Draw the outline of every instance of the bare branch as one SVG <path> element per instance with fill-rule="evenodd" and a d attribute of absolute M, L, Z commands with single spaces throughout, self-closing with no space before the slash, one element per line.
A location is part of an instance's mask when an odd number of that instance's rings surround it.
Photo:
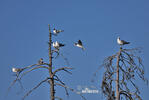
<path fill-rule="evenodd" d="M 51 51 L 53 52 L 51 53 L 56 53 L 57 54 L 55 58 L 56 60 L 57 56 L 58 58 L 60 54 L 65 61 L 68 66 L 70 65 L 68 59 L 66 57 L 65 58 L 63 54 L 59 52 L 60 51 L 56 49 Z"/>
<path fill-rule="evenodd" d="M 84 100 L 86 100 L 86 98 L 80 93 L 79 93 L 73 89 L 65 85 L 61 84 L 55 82 L 55 84 L 65 88 L 67 88 L 71 91 L 75 93 L 80 95 Z"/>
<path fill-rule="evenodd" d="M 55 99 L 64 100 L 61 98 L 56 96 Z"/>
<path fill-rule="evenodd" d="M 68 59 L 67 58 L 62 55 L 64 54 L 61 54 L 62 57 L 65 61 L 68 66 L 70 65 Z"/>
<path fill-rule="evenodd" d="M 52 54 L 55 53 L 57 54 L 55 58 L 56 59 L 59 55 L 60 54 L 58 49 L 54 49 L 53 51 L 52 49 Z"/>
<path fill-rule="evenodd" d="M 58 69 L 57 69 L 53 72 L 53 76 L 54 75 L 58 72 L 62 70 L 66 71 L 67 73 L 71 74 L 73 74 L 65 69 L 72 69 L 74 68 L 67 67 L 63 67 Z"/>
<path fill-rule="evenodd" d="M 39 64 L 33 64 L 31 65 L 30 65 L 26 67 L 22 68 L 25 69 L 30 68 Z"/>
<path fill-rule="evenodd" d="M 22 99 L 23 100 L 31 93 L 36 89 L 43 83 L 50 79 L 51 78 L 46 78 L 46 79 L 42 81 L 33 88 L 28 92 L 26 93 Z"/>
<path fill-rule="evenodd" d="M 62 84 L 65 85 L 65 83 L 59 79 L 60 78 L 56 75 L 55 74 L 56 79 L 54 80 L 56 80 Z M 67 88 L 65 88 L 66 95 L 69 96 L 69 94 Z"/>
<path fill-rule="evenodd" d="M 128 49 L 124 49 L 120 48 L 122 51 L 120 55 L 119 66 L 120 76 L 119 89 L 123 92 L 119 92 L 122 94 L 122 99 L 124 96 L 126 100 L 132 100 L 137 99 L 141 100 L 141 97 L 137 94 L 141 94 L 140 93 L 138 86 L 135 84 L 134 80 L 136 79 L 136 75 L 138 75 L 144 82 L 148 83 L 148 81 L 144 76 L 144 67 L 142 63 L 142 59 L 138 56 L 137 57 L 137 53 L 141 53 L 140 52 L 138 48 Z M 116 62 L 116 58 L 118 54 L 117 52 L 116 54 L 108 57 L 104 60 L 102 65 L 105 69 L 106 71 L 104 73 L 102 83 L 102 91 L 104 95 L 105 95 L 108 100 L 116 100 L 111 98 L 113 98 L 112 93 L 114 90 L 113 91 L 114 84 L 112 84 L 114 80 L 113 78 L 115 78 L 115 73 L 116 67 L 115 69 L 116 64 L 113 64 Z M 133 87 L 134 91 L 131 90 L 133 89 L 129 89 L 129 82 Z"/>
<path fill-rule="evenodd" d="M 21 89 L 23 89 L 23 86 L 20 79 L 18 78 L 19 76 L 19 74 L 16 74 L 16 76 L 17 76 L 15 80 L 13 80 L 13 81 L 7 90 L 5 97 L 7 97 L 9 92 L 15 83 L 18 81 L 20 85 Z"/>
<path fill-rule="evenodd" d="M 125 97 L 130 99 L 128 100 L 133 100 L 132 95 L 131 97 L 131 93 L 129 93 L 126 91 L 120 91 L 120 95 L 122 95 L 127 96 Z"/>
<path fill-rule="evenodd" d="M 44 66 L 38 66 L 36 67 L 35 67 L 23 73 L 22 74 L 20 78 L 20 80 L 23 76 L 32 71 L 39 68 L 43 68 L 48 69 L 48 67 Z"/>

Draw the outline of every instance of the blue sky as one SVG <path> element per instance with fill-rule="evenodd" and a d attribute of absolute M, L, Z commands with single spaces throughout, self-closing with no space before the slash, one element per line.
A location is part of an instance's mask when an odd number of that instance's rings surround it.
<path fill-rule="evenodd" d="M 64 29 L 66 31 L 58 35 L 57 37 L 53 37 L 53 41 L 59 41 L 67 45 L 61 49 L 61 53 L 68 59 L 71 66 L 75 68 L 72 72 L 74 74 L 70 75 L 64 72 L 59 73 L 60 77 L 71 87 L 76 89 L 78 85 L 91 87 L 92 86 L 100 87 L 103 69 L 98 73 L 97 82 L 93 83 L 90 82 L 93 76 L 93 74 L 98 68 L 98 67 L 102 62 L 104 58 L 118 51 L 119 47 L 116 42 L 117 35 L 114 33 L 118 33 L 121 38 L 131 42 L 132 43 L 125 48 L 143 47 L 143 53 L 141 54 L 145 67 L 146 76 L 149 80 L 149 64 L 148 60 L 149 54 L 149 47 L 148 45 L 149 41 L 148 36 L 149 38 L 149 12 L 148 14 L 149 6 L 149 1 L 145 0 L 72 0 L 6 0 L 0 0 L 0 44 L 1 46 L 0 51 L 1 71 L 0 76 L 1 80 L 0 85 L 0 99 L 3 100 L 5 94 L 8 87 L 14 78 L 13 74 L 10 69 L 13 67 L 24 67 L 36 63 L 42 56 L 47 63 L 48 59 L 48 24 L 50 24 L 52 28 Z M 22 81 L 25 88 L 24 92 L 18 95 L 17 93 L 20 89 L 18 84 L 15 85 L 10 92 L 6 100 L 20 100 L 24 93 L 26 92 L 34 86 L 41 80 L 49 74 L 44 70 L 38 70 L 26 75 Z M 49 100 L 49 87 L 47 82 L 38 89 L 33 92 L 26 100 L 39 100 L 43 99 L 45 100 Z M 56 88 L 56 95 L 63 98 L 65 100 L 82 100 L 79 96 L 71 92 L 70 91 L 70 96 L 68 99 L 64 94 L 64 90 L 61 88 Z M 148 93 L 149 89 L 143 82 L 138 81 L 137 83 L 142 93 L 143 100 L 147 100 L 149 97 Z M 100 94 L 85 94 L 84 96 L 89 100 L 103 100 L 103 96 L 99 93 Z M 62 66 L 66 65 L 62 57 L 60 57 L 53 61 L 55 68 L 58 68 Z M 73 46 L 73 43 L 79 39 L 81 39 L 86 49 L 85 52 L 78 48 Z"/>

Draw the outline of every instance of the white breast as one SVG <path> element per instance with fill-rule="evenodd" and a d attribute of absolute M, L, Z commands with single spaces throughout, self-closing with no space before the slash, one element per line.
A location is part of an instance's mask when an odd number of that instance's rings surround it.
<path fill-rule="evenodd" d="M 12 68 L 13 73 L 14 72 L 17 72 L 17 69 L 16 68 Z"/>
<path fill-rule="evenodd" d="M 82 48 L 82 45 L 77 44 L 76 46 Z"/>
<path fill-rule="evenodd" d="M 123 45 L 123 42 L 118 38 L 117 37 L 117 42 L 118 44 Z"/>
<path fill-rule="evenodd" d="M 59 48 L 59 44 L 56 40 L 55 44 L 53 41 L 53 47 L 55 48 Z"/>
<path fill-rule="evenodd" d="M 56 30 L 52 30 L 54 31 L 52 32 L 56 34 L 57 33 Z"/>

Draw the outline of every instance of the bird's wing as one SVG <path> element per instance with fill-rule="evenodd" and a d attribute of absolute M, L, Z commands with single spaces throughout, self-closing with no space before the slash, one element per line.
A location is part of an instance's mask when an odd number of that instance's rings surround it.
<path fill-rule="evenodd" d="M 82 45 L 82 44 L 81 40 L 78 40 L 78 44 Z"/>
<path fill-rule="evenodd" d="M 65 46 L 65 44 L 59 43 L 60 46 Z"/>
<path fill-rule="evenodd" d="M 128 44 L 130 43 L 124 40 L 121 40 L 123 44 Z"/>

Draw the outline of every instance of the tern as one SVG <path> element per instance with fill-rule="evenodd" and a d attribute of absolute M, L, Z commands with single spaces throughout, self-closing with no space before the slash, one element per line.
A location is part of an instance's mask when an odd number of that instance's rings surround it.
<path fill-rule="evenodd" d="M 54 28 L 53 31 L 54 35 L 58 35 L 60 32 L 64 32 L 64 30 L 58 30 Z"/>
<path fill-rule="evenodd" d="M 120 40 L 120 37 L 117 38 L 117 43 L 120 45 L 130 44 L 131 43 L 124 40 Z"/>
<path fill-rule="evenodd" d="M 60 43 L 56 41 L 57 42 L 53 42 L 53 47 L 59 50 L 59 48 L 65 46 L 65 44 Z"/>
<path fill-rule="evenodd" d="M 80 48 L 82 48 L 82 50 L 85 50 L 85 48 L 84 48 L 81 40 L 77 40 L 79 41 L 76 43 L 74 43 L 74 45 Z"/>
<path fill-rule="evenodd" d="M 44 58 L 40 58 L 38 62 L 38 64 L 44 64 L 43 59 Z"/>

